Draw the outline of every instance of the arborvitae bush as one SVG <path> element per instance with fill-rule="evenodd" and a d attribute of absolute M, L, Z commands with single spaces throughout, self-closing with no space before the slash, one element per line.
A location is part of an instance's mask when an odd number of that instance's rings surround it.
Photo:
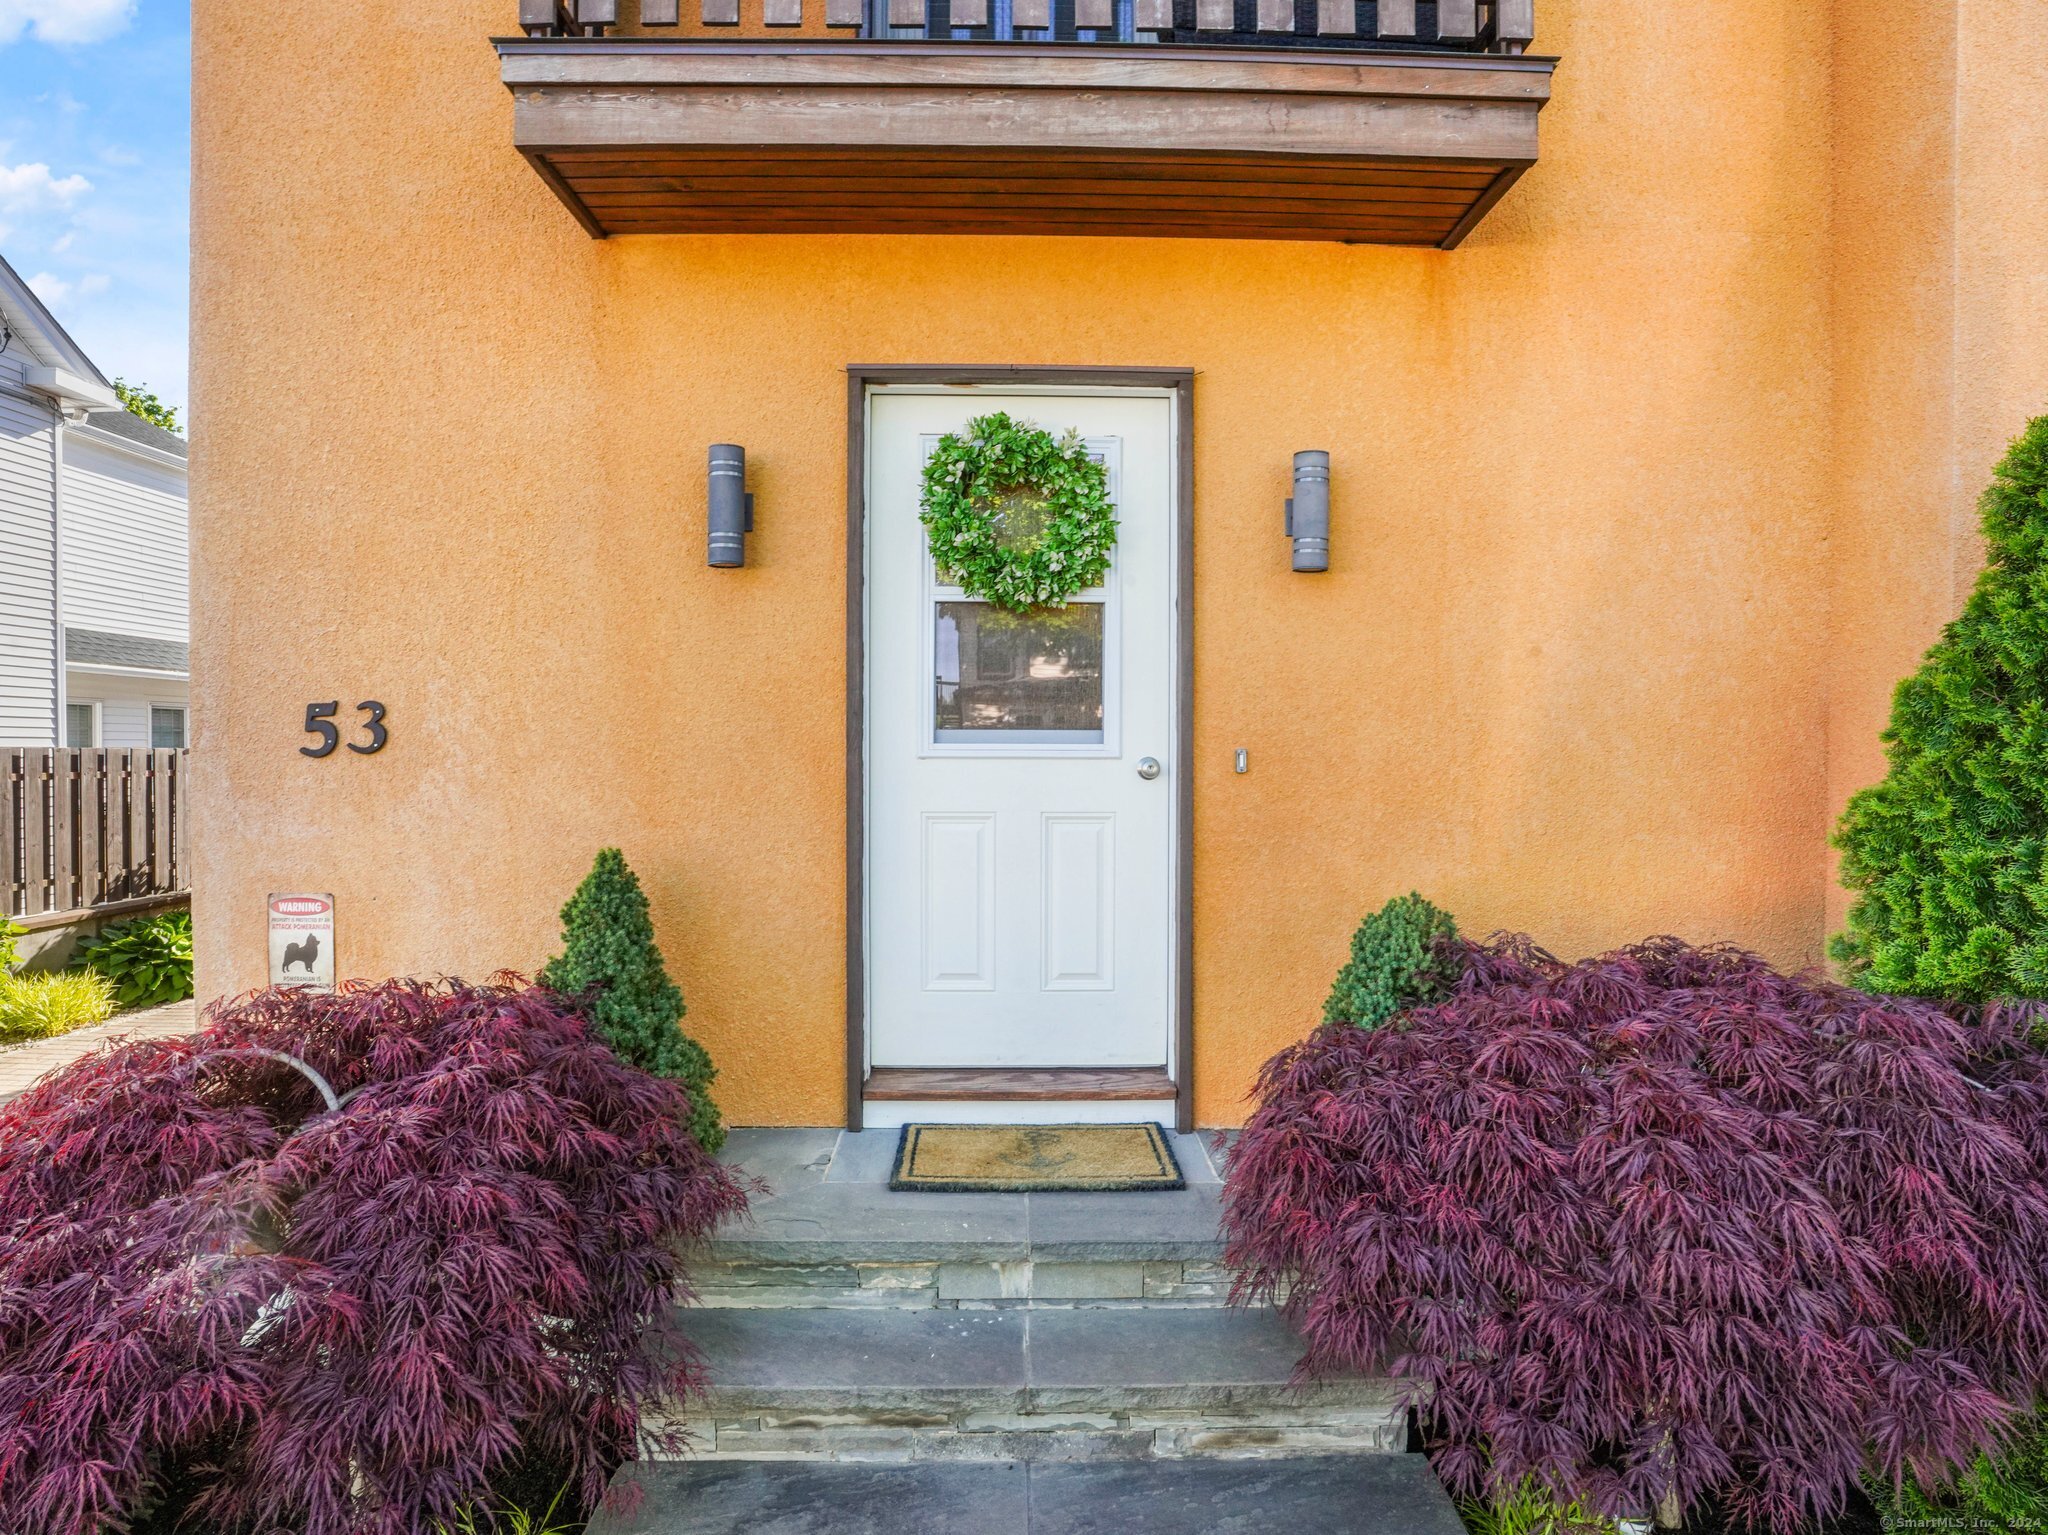
<path fill-rule="evenodd" d="M 1453 918 L 1417 893 L 1394 898 L 1362 921 L 1351 941 L 1350 958 L 1338 973 L 1324 1008 L 1324 1021 L 1373 1028 L 1411 1007 L 1439 1000 L 1449 993 L 1458 976 L 1457 929 Z"/>
<path fill-rule="evenodd" d="M 1532 1480 L 1543 1495 L 1611 1514 L 1638 1514 L 1666 1496 L 1789 1532 L 1838 1512 L 1862 1474 L 1888 1483 L 1911 1471 L 1933 1486 L 1970 1466 L 2048 1386 L 2048 1056 L 2028 1038 L 2033 1018 L 2011 1008 L 1959 1020 L 1933 1004 L 1778 974 L 1755 955 L 1662 939 L 1570 966 L 1510 938 L 1466 946 L 1460 982 L 1446 1002 L 1409 1009 L 1396 1029 L 1323 1028 L 1270 1063 L 1227 1171 L 1225 1233 L 1243 1296 L 1256 1299 L 1286 1284 L 1312 1369 L 1385 1371 L 1409 1383 L 1445 1479 L 1460 1495 L 1510 1496 Z"/>
<path fill-rule="evenodd" d="M 93 1535 L 140 1526 L 228 1535 L 419 1535 L 492 1498 L 495 1485 L 524 1460 L 545 1463 L 579 1509 L 590 1507 L 617 1462 L 632 1455 L 643 1412 L 702 1387 L 701 1363 L 673 1323 L 673 1301 L 688 1294 L 680 1253 L 746 1207 L 745 1189 L 689 1135 L 681 1087 L 625 1065 L 558 993 L 506 984 L 353 983 L 334 994 L 279 988 L 216 1007 L 200 1032 L 93 1053 L 0 1109 L 0 1529 L 25 1535 Z M 340 1100 L 336 1108 L 285 1057 L 308 1064 Z"/>
<path fill-rule="evenodd" d="M 537 980 L 566 996 L 583 998 L 595 1030 L 625 1060 L 653 1074 L 680 1082 L 691 1099 L 690 1131 L 707 1151 L 716 1152 L 725 1141 L 725 1129 L 709 1089 L 718 1074 L 707 1052 L 679 1028 L 685 1009 L 681 992 L 668 975 L 654 936 L 648 902 L 638 879 L 616 847 L 600 850 L 592 870 L 562 910 L 564 952 L 546 964 Z"/>
<path fill-rule="evenodd" d="M 1890 767 L 1884 780 L 1852 797 L 1836 834 L 1844 884 L 1857 895 L 1833 950 L 1860 986 L 1883 992 L 1974 1001 L 2003 996 L 2048 998 L 2048 675 L 2048 416 L 2034 420 L 2006 454 L 1979 508 L 1989 560 L 1965 609 L 1896 692 L 1886 740 Z"/>

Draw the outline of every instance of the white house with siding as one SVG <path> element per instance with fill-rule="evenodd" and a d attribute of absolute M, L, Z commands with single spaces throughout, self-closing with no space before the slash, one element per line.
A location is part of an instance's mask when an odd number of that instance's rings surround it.
<path fill-rule="evenodd" d="M 186 445 L 183 438 L 122 410 L 107 380 L 6 262 L 0 259 L 0 745 L 183 746 L 189 741 Z"/>

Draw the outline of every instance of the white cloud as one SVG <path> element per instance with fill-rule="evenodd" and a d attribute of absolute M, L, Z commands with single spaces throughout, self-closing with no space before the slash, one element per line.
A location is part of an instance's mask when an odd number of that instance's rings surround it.
<path fill-rule="evenodd" d="M 135 0 L 0 0 L 0 44 L 12 42 L 27 32 L 41 42 L 58 45 L 78 45 L 101 41 L 123 31 L 132 18 Z"/>
<path fill-rule="evenodd" d="M 68 231 L 50 244 L 49 249 L 52 254 L 63 254 L 69 250 L 75 238 L 75 232 Z"/>
<path fill-rule="evenodd" d="M 56 307 L 73 298 L 86 299 L 108 292 L 112 280 L 105 274 L 90 274 L 76 280 L 65 279 L 45 271 L 40 271 L 27 279 L 27 285 L 45 304 Z"/>
<path fill-rule="evenodd" d="M 29 162 L 13 166 L 0 162 L 0 211 L 19 212 L 47 206 L 66 206 L 91 189 L 91 183 L 84 177 L 75 173 L 64 177 L 54 177 L 47 163 Z M 9 0 L 0 0 L 1 6 Z"/>

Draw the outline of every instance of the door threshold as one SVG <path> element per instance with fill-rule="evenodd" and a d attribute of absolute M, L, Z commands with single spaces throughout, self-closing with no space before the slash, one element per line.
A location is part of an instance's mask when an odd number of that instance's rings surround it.
<path fill-rule="evenodd" d="M 866 1101 L 1093 1101 L 1173 1099 L 1176 1091 L 1173 1080 L 1163 1068 L 876 1068 L 871 1069 L 861 1094 Z"/>

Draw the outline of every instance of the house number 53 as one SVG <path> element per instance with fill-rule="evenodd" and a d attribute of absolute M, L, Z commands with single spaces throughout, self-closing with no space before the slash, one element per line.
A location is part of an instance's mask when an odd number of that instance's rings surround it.
<path fill-rule="evenodd" d="M 333 720 L 338 708 L 338 700 L 306 705 L 304 731 L 319 738 L 319 744 L 299 747 L 300 753 L 311 758 L 323 758 L 334 752 L 341 743 L 340 734 Z M 381 750 L 387 742 L 389 732 L 384 723 L 385 705 L 371 699 L 355 706 L 366 717 L 357 723 L 365 735 L 365 740 L 347 742 L 350 752 L 367 755 Z"/>

